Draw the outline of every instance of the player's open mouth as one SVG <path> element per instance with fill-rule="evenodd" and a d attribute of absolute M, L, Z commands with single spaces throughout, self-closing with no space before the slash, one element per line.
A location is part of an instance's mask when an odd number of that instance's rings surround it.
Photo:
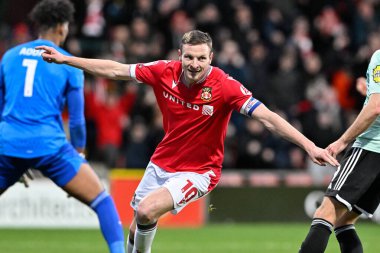
<path fill-rule="evenodd" d="M 188 71 L 193 74 L 196 74 L 201 72 L 201 70 L 191 70 L 189 69 Z"/>

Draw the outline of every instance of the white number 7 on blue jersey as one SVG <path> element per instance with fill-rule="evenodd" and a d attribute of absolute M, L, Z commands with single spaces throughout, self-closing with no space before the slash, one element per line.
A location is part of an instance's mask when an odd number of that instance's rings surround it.
<path fill-rule="evenodd" d="M 37 65 L 38 61 L 33 59 L 24 59 L 21 65 L 27 68 L 25 79 L 24 90 L 24 97 L 32 97 L 33 93 L 33 86 L 34 82 L 35 72 Z"/>

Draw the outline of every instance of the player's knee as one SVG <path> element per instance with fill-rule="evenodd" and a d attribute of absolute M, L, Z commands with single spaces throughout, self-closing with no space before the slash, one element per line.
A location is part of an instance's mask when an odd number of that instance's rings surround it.
<path fill-rule="evenodd" d="M 321 205 L 318 207 L 314 215 L 314 218 L 321 218 L 329 221 L 335 212 L 335 208 L 333 204 L 330 199 L 326 198 L 325 198 Z"/>
<path fill-rule="evenodd" d="M 336 223 L 336 227 L 339 227 L 348 225 L 355 224 L 360 215 L 356 213 L 352 212 L 348 212 L 339 219 L 338 219 Z"/>
<path fill-rule="evenodd" d="M 315 211 L 314 218 L 318 218 L 327 219 L 327 218 L 332 211 L 328 210 L 330 209 L 323 206 L 321 206 Z"/>
<path fill-rule="evenodd" d="M 338 220 L 348 211 L 346 207 L 342 204 L 332 198 L 324 198 L 324 199 L 321 205 L 316 211 L 314 215 L 314 218 L 319 218 L 324 219 L 335 225 L 337 221 Z"/>
<path fill-rule="evenodd" d="M 156 218 L 154 214 L 152 209 L 147 205 L 143 203 L 140 203 L 137 208 L 136 213 L 136 219 L 138 224 L 151 224 L 155 222 L 156 220 Z"/>

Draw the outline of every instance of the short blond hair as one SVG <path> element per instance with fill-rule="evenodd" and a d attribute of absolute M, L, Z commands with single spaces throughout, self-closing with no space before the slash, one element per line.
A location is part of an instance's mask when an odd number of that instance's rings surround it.
<path fill-rule="evenodd" d="M 184 44 L 196 45 L 203 44 L 207 44 L 211 51 L 213 50 L 212 45 L 212 39 L 210 35 L 206 32 L 203 32 L 199 30 L 193 30 L 184 34 L 181 41 L 180 47 L 181 51 Z"/>

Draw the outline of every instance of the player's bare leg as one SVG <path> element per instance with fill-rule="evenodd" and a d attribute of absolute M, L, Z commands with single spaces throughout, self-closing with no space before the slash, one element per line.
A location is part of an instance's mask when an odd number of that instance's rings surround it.
<path fill-rule="evenodd" d="M 352 211 L 348 212 L 346 212 L 341 218 L 336 221 L 335 226 L 335 227 L 339 228 L 338 227 L 354 224 L 355 224 L 359 217 L 359 214 L 356 213 Z"/>
<path fill-rule="evenodd" d="M 169 211 L 173 210 L 174 206 L 173 199 L 170 193 L 167 188 L 162 187 L 152 192 L 142 199 L 138 206 L 136 213 L 136 220 L 138 224 L 149 224 L 153 222 L 156 222 L 159 217 Z"/>
<path fill-rule="evenodd" d="M 314 219 L 317 218 L 323 219 L 327 221 L 332 224 L 335 224 L 339 218 L 343 217 L 344 214 L 348 212 L 347 207 L 333 198 L 328 197 L 324 197 L 324 198 L 321 205 L 316 211 L 314 215 Z"/>
<path fill-rule="evenodd" d="M 170 193 L 165 187 L 162 187 L 152 192 L 142 199 L 137 208 L 135 217 L 136 223 L 136 227 L 134 239 L 134 246 L 133 253 L 151 253 L 151 247 L 157 228 L 157 222 L 158 218 L 167 212 L 173 210 L 174 206 L 173 198 Z"/>
<path fill-rule="evenodd" d="M 80 201 L 86 204 L 90 204 L 100 193 L 104 191 L 104 188 L 100 181 L 98 177 L 93 170 L 87 163 L 83 163 L 80 168 L 77 175 L 62 188 L 70 195 L 74 197 Z"/>
<path fill-rule="evenodd" d="M 354 225 L 359 217 L 359 214 L 351 211 L 344 214 L 341 218 L 336 221 L 335 228 L 335 234 L 340 246 L 340 248 L 342 253 L 363 253 L 363 249 L 361 241 L 359 237 L 356 232 L 355 226 Z"/>
<path fill-rule="evenodd" d="M 98 217 L 102 233 L 107 243 L 111 253 L 125 253 L 124 236 L 122 225 L 112 198 L 105 191 L 98 177 L 93 170 L 87 163 L 83 163 L 80 168 L 76 176 L 69 182 L 63 188 L 67 193 L 88 205 L 95 211 Z"/>

